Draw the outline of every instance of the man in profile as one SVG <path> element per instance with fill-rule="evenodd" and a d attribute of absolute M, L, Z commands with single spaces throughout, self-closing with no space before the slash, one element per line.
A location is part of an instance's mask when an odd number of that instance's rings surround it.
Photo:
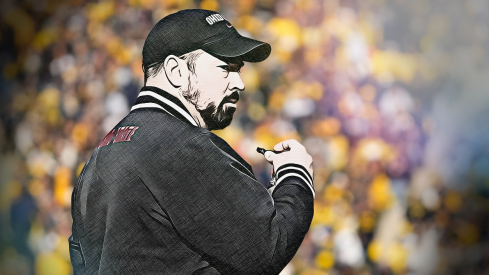
<path fill-rule="evenodd" d="M 80 175 L 72 196 L 73 233 L 70 239 L 70 256 L 76 274 L 278 274 L 294 256 L 309 228 L 313 213 L 312 159 L 301 144 L 294 140 L 283 141 L 265 153 L 266 159 L 273 165 L 275 186 L 273 190 L 268 190 L 256 180 L 251 167 L 224 141 L 209 131 L 226 127 L 231 123 L 239 98 L 239 92 L 245 88 L 238 73 L 244 62 L 261 62 L 269 56 L 271 49 L 269 44 L 241 36 L 228 21 L 216 12 L 204 10 L 185 10 L 167 16 L 157 23 L 147 37 L 143 50 L 143 67 L 145 83 L 131 112 L 106 135 L 95 150 Z"/>

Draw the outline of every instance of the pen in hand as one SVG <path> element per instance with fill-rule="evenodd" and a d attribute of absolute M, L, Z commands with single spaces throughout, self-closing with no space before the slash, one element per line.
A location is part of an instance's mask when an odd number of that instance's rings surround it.
<path fill-rule="evenodd" d="M 269 151 L 276 154 L 280 154 L 281 153 L 285 151 L 278 151 L 280 152 L 272 150 L 267 150 L 263 148 L 259 147 L 256 148 L 258 149 L 256 149 L 258 153 L 260 153 L 264 155 L 267 151 Z"/>

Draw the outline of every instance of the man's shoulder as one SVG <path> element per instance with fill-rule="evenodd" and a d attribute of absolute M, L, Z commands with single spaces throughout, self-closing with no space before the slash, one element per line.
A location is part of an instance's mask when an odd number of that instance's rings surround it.
<path fill-rule="evenodd" d="M 167 156 L 173 151 L 177 150 L 196 137 L 201 135 L 206 130 L 189 124 L 158 110 L 145 109 L 133 111 L 118 123 L 99 143 L 98 148 L 106 155 L 117 155 L 124 154 L 126 158 L 131 159 L 137 158 L 139 160 L 155 155 L 159 155 L 160 157 Z"/>
<path fill-rule="evenodd" d="M 187 163 L 199 163 L 200 158 L 195 155 L 203 156 L 207 159 L 222 160 L 238 162 L 245 167 L 247 171 L 252 171 L 251 166 L 224 140 L 218 136 L 204 128 L 194 126 L 157 110 L 145 110 L 143 111 L 133 111 L 116 126 L 100 143 L 99 148 L 111 155 L 119 155 L 123 154 L 131 163 L 151 163 L 160 165 L 164 162 L 170 165 L 175 162 L 175 158 L 184 158 Z M 186 155 L 195 157 L 189 158 Z"/>

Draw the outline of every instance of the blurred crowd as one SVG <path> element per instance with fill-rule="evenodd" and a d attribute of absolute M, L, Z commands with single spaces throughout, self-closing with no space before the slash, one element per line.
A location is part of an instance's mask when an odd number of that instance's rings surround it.
<path fill-rule="evenodd" d="M 246 86 L 231 125 L 217 133 L 251 164 L 258 179 L 263 182 L 270 180 L 270 165 L 255 150 L 257 146 L 268 148 L 283 140 L 293 138 L 304 144 L 314 160 L 315 212 L 311 228 L 298 252 L 282 274 L 489 274 L 489 152 L 487 142 L 489 97 L 481 89 L 489 78 L 489 4 L 483 0 L 460 1 L 308 0 L 220 0 L 126 0 L 87 1 L 26 0 L 1 2 L 0 37 L 0 145 L 2 152 L 0 171 L 0 274 L 72 274 L 67 240 L 71 233 L 71 192 L 81 169 L 103 136 L 128 113 L 143 84 L 141 53 L 145 38 L 154 24 L 164 16 L 184 8 L 200 8 L 218 11 L 244 35 L 272 44 L 272 55 L 263 63 L 244 65 L 241 75 Z"/>

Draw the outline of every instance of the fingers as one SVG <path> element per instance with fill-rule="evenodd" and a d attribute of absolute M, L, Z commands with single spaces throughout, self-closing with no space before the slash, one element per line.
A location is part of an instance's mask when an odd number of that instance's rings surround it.
<path fill-rule="evenodd" d="M 289 150 L 294 150 L 292 149 L 303 147 L 297 140 L 291 139 L 279 143 L 274 146 L 273 150 L 279 152 Z"/>
<path fill-rule="evenodd" d="M 274 151 L 280 152 L 284 151 L 288 149 L 288 146 L 286 149 L 285 145 L 286 147 L 285 142 L 287 141 L 282 141 L 284 142 L 281 142 L 275 145 L 273 148 Z"/>

